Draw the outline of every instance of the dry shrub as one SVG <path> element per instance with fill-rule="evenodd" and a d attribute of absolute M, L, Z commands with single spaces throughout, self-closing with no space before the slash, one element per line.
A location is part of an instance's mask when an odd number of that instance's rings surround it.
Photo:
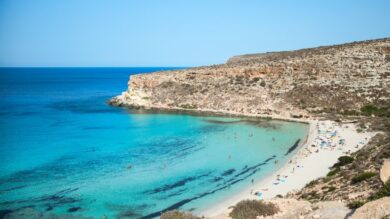
<path fill-rule="evenodd" d="M 239 202 L 235 207 L 234 205 L 232 212 L 231 211 L 230 216 L 234 219 L 256 219 L 257 216 L 268 216 L 273 215 L 279 211 L 279 209 L 275 204 L 271 203 L 265 203 L 261 201 L 255 200 L 246 200 Z"/>
<path fill-rule="evenodd" d="M 173 210 L 175 211 L 170 211 L 163 213 L 160 217 L 160 219 L 202 219 L 199 217 L 195 216 L 190 213 L 177 211 L 178 210 Z"/>

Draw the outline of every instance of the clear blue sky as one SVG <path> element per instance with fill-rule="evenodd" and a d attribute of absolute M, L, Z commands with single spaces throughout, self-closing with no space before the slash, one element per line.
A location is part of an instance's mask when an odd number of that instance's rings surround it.
<path fill-rule="evenodd" d="M 390 37 L 390 1 L 360 0 L 294 0 L 289 1 L 275 0 L 269 1 L 251 0 L 90 0 L 0 0 L 0 66 L 193 66 L 223 63 L 231 56 L 240 54 L 295 49 L 377 38 Z"/>

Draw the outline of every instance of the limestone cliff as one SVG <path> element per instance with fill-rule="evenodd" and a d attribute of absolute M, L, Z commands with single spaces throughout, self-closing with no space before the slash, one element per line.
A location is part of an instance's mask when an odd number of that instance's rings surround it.
<path fill-rule="evenodd" d="M 304 215 L 311 218 L 345 218 L 352 212 L 345 207 L 346 202 L 350 208 L 359 208 L 353 218 L 364 218 L 360 215 L 377 216 L 387 215 L 388 198 L 382 198 L 390 195 L 390 181 L 384 184 L 379 176 L 385 175 L 386 166 L 384 161 L 390 158 L 390 38 L 381 39 L 308 49 L 237 56 L 230 58 L 226 64 L 130 76 L 128 90 L 110 100 L 110 104 L 134 108 L 147 108 L 192 110 L 279 117 L 284 118 L 306 116 L 326 117 L 338 121 L 344 120 L 357 123 L 360 131 L 372 131 L 379 132 L 364 149 L 350 155 L 351 163 L 332 167 L 327 176 L 311 182 L 301 190 L 286 195 L 301 201 L 281 200 L 286 213 L 272 218 L 301 218 Z M 353 179 L 368 175 L 371 176 L 355 184 Z M 293 204 L 286 209 L 286 201 Z M 288 213 L 295 213 L 300 216 L 293 217 Z M 343 201 L 343 203 L 329 202 L 334 200 Z M 320 203 L 311 204 L 304 200 Z M 371 206 L 379 206 L 378 210 Z M 296 211 L 291 211 L 293 207 Z M 328 217 L 329 212 L 332 216 Z"/>
<path fill-rule="evenodd" d="M 110 100 L 111 105 L 148 108 L 183 109 L 191 109 L 217 111 L 223 111 L 229 113 L 242 113 L 260 115 L 273 115 L 308 114 L 321 111 L 351 112 L 367 104 L 374 104 L 378 106 L 388 106 L 390 95 L 390 38 L 382 39 L 292 51 L 245 55 L 232 57 L 226 64 L 147 74 L 132 75 L 128 84 L 128 90 Z"/>

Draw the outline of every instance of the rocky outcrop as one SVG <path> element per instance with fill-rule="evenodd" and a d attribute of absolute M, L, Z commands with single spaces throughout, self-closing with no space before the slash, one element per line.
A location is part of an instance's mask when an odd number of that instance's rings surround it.
<path fill-rule="evenodd" d="M 352 215 L 351 219 L 372 219 L 376 218 L 380 219 L 385 218 L 390 218 L 390 197 L 386 197 L 370 202 L 357 209 L 353 215 Z"/>
<path fill-rule="evenodd" d="M 390 38 L 377 40 L 366 41 L 340 45 L 293 51 L 246 55 L 231 58 L 226 64 L 172 71 L 159 72 L 150 74 L 132 75 L 128 84 L 128 90 L 109 101 L 112 105 L 148 108 L 220 111 L 228 113 L 241 113 L 259 115 L 304 115 L 320 111 L 327 111 L 348 112 L 359 109 L 364 105 L 371 104 L 381 106 L 389 104 L 390 92 L 389 88 L 390 72 Z"/>
<path fill-rule="evenodd" d="M 379 174 L 384 159 L 390 159 L 390 38 L 382 39 L 293 51 L 246 55 L 232 57 L 226 64 L 172 71 L 159 72 L 150 74 L 131 75 L 128 85 L 128 90 L 110 100 L 111 105 L 135 108 L 206 111 L 224 113 L 279 117 L 306 117 L 311 115 L 345 119 L 359 123 L 359 130 L 382 131 L 370 143 L 361 150 L 351 155 L 355 159 L 352 163 L 332 169 L 328 176 L 314 181 L 300 191 L 287 195 L 289 199 L 273 200 L 280 203 L 281 213 L 271 218 L 345 218 L 352 212 L 342 203 L 346 203 L 350 206 L 355 203 L 368 203 L 356 211 L 353 218 L 359 218 L 360 213 L 373 216 L 383 215 L 386 198 L 383 202 L 376 202 L 380 209 L 375 213 L 375 203 L 371 207 L 370 201 L 384 196 L 382 179 L 389 175 L 387 166 L 383 167 L 383 173 Z M 367 176 L 356 184 L 353 178 Z M 229 218 L 228 215 L 220 215 L 218 219 Z M 371 208 L 372 212 L 364 210 L 366 205 Z M 309 201 L 317 203 L 312 205 Z"/>
<path fill-rule="evenodd" d="M 348 217 L 351 214 L 352 210 L 347 207 L 346 207 L 345 203 L 337 201 L 325 201 L 321 202 L 315 203 L 312 206 L 313 211 L 308 214 L 303 218 L 311 218 L 316 219 L 314 218 L 323 219 L 344 219 Z"/>
<path fill-rule="evenodd" d="M 379 189 L 383 187 L 383 184 L 379 176 L 379 174 L 383 161 L 390 156 L 390 136 L 386 134 L 376 134 L 365 147 L 354 153 L 350 154 L 350 158 L 354 160 L 350 163 L 343 165 L 334 165 L 326 177 L 320 178 L 307 184 L 304 188 L 299 191 L 288 194 L 287 197 L 308 200 L 313 202 L 339 200 L 347 203 L 360 202 L 364 203 L 372 200 Z M 365 173 L 372 173 L 372 176 L 356 183 L 353 179 Z"/>
<path fill-rule="evenodd" d="M 277 214 L 271 216 L 261 217 L 257 217 L 260 219 L 343 219 L 350 215 L 352 211 L 346 207 L 344 203 L 340 202 L 333 201 L 319 202 L 313 204 L 307 201 L 302 200 L 290 199 L 284 199 L 277 198 L 266 201 L 274 204 L 278 207 L 279 211 Z M 223 214 L 210 218 L 211 219 L 232 219 L 229 215 L 229 210 Z"/>
<path fill-rule="evenodd" d="M 389 180 L 390 180 L 390 159 L 385 159 L 387 160 L 384 160 L 383 164 L 380 170 L 380 178 L 384 184 L 385 183 Z"/>

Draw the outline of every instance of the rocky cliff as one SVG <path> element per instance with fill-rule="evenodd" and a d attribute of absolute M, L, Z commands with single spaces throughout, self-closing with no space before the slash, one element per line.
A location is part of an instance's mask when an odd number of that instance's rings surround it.
<path fill-rule="evenodd" d="M 299 191 L 290 192 L 286 197 L 300 200 L 281 199 L 281 213 L 271 218 L 346 218 L 352 214 L 352 218 L 385 218 L 388 213 L 388 203 L 390 192 L 390 181 L 381 180 L 389 171 L 385 164 L 390 158 L 390 38 L 299 50 L 237 56 L 230 58 L 226 64 L 130 76 L 128 90 L 110 100 L 110 104 L 134 108 L 206 111 L 285 118 L 307 116 L 324 117 L 338 122 L 345 121 L 357 123 L 360 131 L 371 131 L 380 132 L 362 150 L 344 157 L 348 162 L 341 160 L 331 168 L 327 176 L 313 181 Z M 357 208 L 355 213 L 345 207 L 346 203 L 351 210 Z"/>
<path fill-rule="evenodd" d="M 147 74 L 132 75 L 128 83 L 128 90 L 110 100 L 110 104 L 120 106 L 148 108 L 222 111 L 226 113 L 241 113 L 259 115 L 277 115 L 290 116 L 305 115 L 315 112 L 327 112 L 348 113 L 358 111 L 363 105 L 372 104 L 378 106 L 388 106 L 390 95 L 390 38 L 381 39 L 292 51 L 237 56 L 230 58 L 226 64 Z"/>

